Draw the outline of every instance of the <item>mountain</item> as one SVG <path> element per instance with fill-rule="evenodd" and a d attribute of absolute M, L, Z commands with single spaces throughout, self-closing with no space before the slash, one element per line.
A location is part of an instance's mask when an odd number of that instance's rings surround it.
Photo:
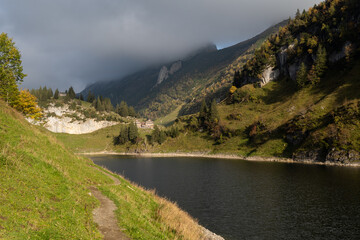
<path fill-rule="evenodd" d="M 213 103 L 210 108 L 202 107 L 202 112 L 181 117 L 175 121 L 176 126 L 185 133 L 165 143 L 159 150 L 193 151 L 197 152 L 210 151 L 214 153 L 228 153 L 249 156 L 284 157 L 291 158 L 295 161 L 340 164 L 359 164 L 360 160 L 360 15 L 360 2 L 356 0 L 327 0 L 302 13 L 298 12 L 295 18 L 290 20 L 288 24 L 280 29 L 278 33 L 272 35 L 257 48 L 252 56 L 243 66 L 236 68 L 232 87 L 227 89 L 229 95 L 225 102 L 218 103 L 216 112 Z M 211 118 L 205 113 L 212 110 Z"/>
<path fill-rule="evenodd" d="M 81 92 L 85 97 L 90 91 L 96 95 L 101 95 L 111 98 L 113 105 L 123 100 L 135 107 L 138 111 L 151 118 L 157 118 L 168 114 L 172 111 L 180 106 L 184 108 L 191 105 L 200 100 L 207 95 L 207 91 L 216 92 L 220 87 L 227 86 L 232 83 L 232 76 L 225 79 L 227 67 L 242 56 L 251 54 L 255 45 L 262 41 L 268 36 L 278 30 L 279 26 L 282 26 L 287 22 L 285 21 L 270 28 L 253 38 L 230 47 L 218 51 L 215 46 L 211 44 L 195 52 L 185 59 L 165 64 L 161 66 L 140 71 L 118 80 L 107 82 L 98 82 L 87 87 Z"/>

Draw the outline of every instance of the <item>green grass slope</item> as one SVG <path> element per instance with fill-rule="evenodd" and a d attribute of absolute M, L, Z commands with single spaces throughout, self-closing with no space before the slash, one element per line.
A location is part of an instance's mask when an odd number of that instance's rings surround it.
<path fill-rule="evenodd" d="M 118 207 L 117 215 L 120 228 L 129 236 L 136 239 L 199 239 L 203 235 L 198 224 L 174 205 L 158 197 L 152 192 L 147 191 L 135 186 L 119 176 L 113 175 L 121 180 L 121 185 L 112 185 L 113 180 L 103 173 L 104 169 L 95 166 L 89 159 L 77 156 L 62 146 L 54 136 L 42 128 L 33 126 L 26 122 L 23 117 L 0 101 L 0 234 L 0 239 L 102 239 L 101 235 L 93 221 L 92 210 L 98 205 L 98 201 L 90 193 L 89 188 L 94 185 L 115 202 Z M 184 230 L 180 226 L 188 226 Z"/>

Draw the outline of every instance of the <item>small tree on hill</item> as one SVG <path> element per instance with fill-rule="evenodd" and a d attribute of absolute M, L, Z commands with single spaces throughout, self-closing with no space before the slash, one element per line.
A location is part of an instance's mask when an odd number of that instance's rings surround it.
<path fill-rule="evenodd" d="M 200 126 L 204 127 L 206 122 L 208 119 L 208 114 L 209 110 L 206 104 L 205 100 L 203 100 L 201 106 L 199 114 L 199 120 Z"/>
<path fill-rule="evenodd" d="M 22 90 L 19 95 L 18 99 L 14 105 L 14 108 L 21 112 L 25 115 L 33 119 L 38 119 L 42 117 L 41 107 L 40 109 L 37 104 L 36 97 L 31 94 L 28 90 Z"/>
<path fill-rule="evenodd" d="M 93 102 L 95 99 L 95 95 L 89 90 L 87 98 L 87 102 L 92 103 L 93 103 Z"/>
<path fill-rule="evenodd" d="M 120 116 L 125 117 L 129 116 L 129 112 L 127 103 L 125 101 L 121 101 L 120 105 L 117 108 L 117 112 Z"/>
<path fill-rule="evenodd" d="M 210 107 L 209 114 L 209 121 L 212 123 L 217 123 L 219 120 L 219 114 L 217 108 L 216 100 L 214 98 L 213 100 Z"/>
<path fill-rule="evenodd" d="M 239 71 L 235 71 L 234 77 L 233 80 L 233 86 L 237 87 L 237 88 L 241 87 L 241 78 L 240 73 Z"/>
<path fill-rule="evenodd" d="M 318 48 L 318 49 L 315 62 L 314 64 L 315 68 L 315 72 L 318 77 L 321 78 L 323 75 L 327 67 L 327 56 L 326 49 L 322 46 L 320 45 Z"/>
<path fill-rule="evenodd" d="M 60 90 L 56 89 L 54 95 L 54 99 L 59 99 L 59 91 Z"/>
<path fill-rule="evenodd" d="M 131 124 L 130 122 L 128 133 L 128 135 L 129 133 L 128 138 L 133 144 L 137 142 L 136 141 L 138 137 L 138 129 L 135 123 L 133 121 Z"/>
<path fill-rule="evenodd" d="M 305 86 L 307 82 L 307 70 L 306 66 L 304 62 L 302 62 L 298 71 L 297 72 L 296 81 L 298 86 L 301 88 Z"/>
<path fill-rule="evenodd" d="M 134 117 L 138 116 L 137 115 L 135 110 L 134 107 L 130 106 L 128 109 L 128 112 L 129 116 Z"/>
<path fill-rule="evenodd" d="M 76 96 L 76 94 L 72 86 L 71 86 L 68 91 L 68 94 L 66 95 L 68 95 L 70 99 L 74 99 Z"/>

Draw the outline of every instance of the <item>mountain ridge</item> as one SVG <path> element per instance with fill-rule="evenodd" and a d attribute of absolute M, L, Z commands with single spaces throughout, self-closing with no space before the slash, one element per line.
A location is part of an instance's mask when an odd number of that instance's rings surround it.
<path fill-rule="evenodd" d="M 193 56 L 189 59 L 181 60 L 182 66 L 180 70 L 170 76 L 155 88 L 162 66 L 170 67 L 174 62 L 164 64 L 156 68 L 150 68 L 137 72 L 119 80 L 107 82 L 98 82 L 84 89 L 81 93 L 86 96 L 89 90 L 96 95 L 102 95 L 110 98 L 114 104 L 124 100 L 146 116 L 154 119 L 169 113 L 179 106 L 191 102 L 190 95 L 195 94 L 195 91 L 199 91 L 216 81 L 218 81 L 219 73 L 240 56 L 259 40 L 264 38 L 273 32 L 277 31 L 278 27 L 284 25 L 286 21 L 283 21 L 252 38 L 234 45 L 230 47 L 218 50 L 215 46 L 210 45 L 200 53 Z"/>

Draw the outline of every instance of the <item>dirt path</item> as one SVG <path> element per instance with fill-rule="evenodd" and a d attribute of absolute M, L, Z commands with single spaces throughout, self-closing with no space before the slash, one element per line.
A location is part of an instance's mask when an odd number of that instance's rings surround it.
<path fill-rule="evenodd" d="M 120 229 L 117 223 L 117 219 L 115 213 L 115 211 L 117 208 L 113 201 L 108 198 L 101 193 L 96 187 L 90 188 L 92 195 L 96 197 L 100 202 L 100 206 L 93 210 L 93 217 L 96 224 L 97 222 L 98 228 L 103 235 L 105 240 L 126 240 L 131 239 L 119 230 Z M 120 185 L 120 180 L 105 172 L 102 172 L 114 180 L 114 185 Z"/>

